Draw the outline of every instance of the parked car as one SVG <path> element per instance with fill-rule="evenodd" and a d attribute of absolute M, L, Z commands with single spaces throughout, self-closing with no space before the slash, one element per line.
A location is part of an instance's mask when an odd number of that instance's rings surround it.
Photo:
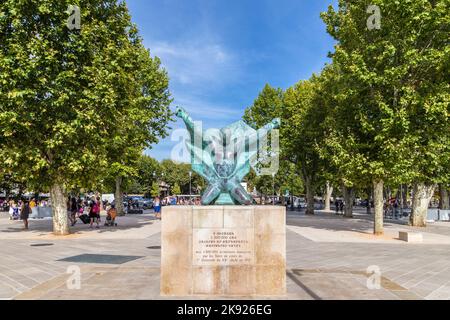
<path fill-rule="evenodd" d="M 143 198 L 142 201 L 142 207 L 145 209 L 152 209 L 153 207 L 153 199 L 147 198 Z"/>
<path fill-rule="evenodd" d="M 149 209 L 153 207 L 153 200 L 148 198 L 140 197 L 132 197 L 131 199 L 134 205 L 139 208 L 144 209 Z"/>
<path fill-rule="evenodd" d="M 128 203 L 124 198 L 123 203 L 123 207 L 126 208 L 127 208 L 128 204 Z M 111 205 L 115 205 L 115 201 L 114 199 L 111 203 Z"/>
<path fill-rule="evenodd" d="M 294 208 L 306 208 L 307 205 L 306 204 L 305 198 L 301 197 L 294 197 Z"/>
<path fill-rule="evenodd" d="M 359 206 L 366 207 L 368 206 L 368 200 L 366 199 L 362 200 L 357 201 L 357 205 Z"/>

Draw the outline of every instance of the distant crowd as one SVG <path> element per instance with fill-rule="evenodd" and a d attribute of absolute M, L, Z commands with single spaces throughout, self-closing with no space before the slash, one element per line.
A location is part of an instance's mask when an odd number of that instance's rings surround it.
<path fill-rule="evenodd" d="M 102 208 L 106 211 L 107 215 L 105 223 L 105 226 L 117 226 L 115 220 L 117 216 L 117 211 L 114 205 L 110 204 L 106 201 L 102 202 L 100 197 L 94 197 L 90 199 L 84 199 L 73 197 L 68 199 L 67 206 L 67 210 L 69 215 L 69 219 L 73 227 L 79 219 L 85 224 L 89 224 L 90 228 L 93 228 L 95 223 L 95 228 L 100 228 L 101 218 L 101 214 Z"/>
<path fill-rule="evenodd" d="M 161 204 L 162 206 L 171 205 L 201 205 L 201 202 L 200 197 L 191 198 L 187 197 L 169 196 L 167 197 L 166 197 L 161 200 Z"/>
<path fill-rule="evenodd" d="M 0 202 L 0 206 L 3 211 L 9 211 L 9 220 L 22 220 L 24 223 L 24 229 L 28 229 L 29 225 L 28 224 L 29 215 L 31 214 L 34 207 L 46 207 L 50 205 L 49 201 L 45 200 L 37 201 L 34 198 L 29 201 L 27 200 L 20 200 L 16 202 L 15 200 L 9 200 L 9 201 L 1 199 Z"/>
<path fill-rule="evenodd" d="M 79 219 L 81 221 L 85 224 L 89 224 L 91 228 L 100 228 L 101 218 L 100 213 L 102 209 L 106 211 L 107 215 L 106 217 L 105 226 L 117 226 L 116 220 L 117 212 L 113 204 L 110 204 L 106 201 L 102 203 L 99 197 L 94 197 L 90 199 L 83 199 L 75 197 L 69 197 L 67 203 L 67 212 L 69 220 L 73 227 Z M 10 201 L 0 199 L 0 208 L 5 212 L 9 212 L 9 220 L 23 220 L 25 229 L 29 228 L 28 220 L 35 207 L 51 207 L 51 200 L 45 200 L 45 199 L 38 201 L 33 198 L 30 200 L 8 200 Z"/>
<path fill-rule="evenodd" d="M 106 200 L 101 201 L 100 197 L 93 197 L 89 198 L 73 197 L 69 197 L 67 201 L 67 215 L 72 227 L 79 221 L 85 224 L 89 224 L 90 228 L 100 228 L 101 220 L 100 211 L 106 211 L 107 215 L 106 217 L 105 226 L 117 226 L 116 219 L 117 215 L 117 211 L 114 204 Z M 33 211 L 33 208 L 40 207 L 51 207 L 51 199 L 47 199 L 37 200 L 33 198 L 30 200 L 6 200 L 0 199 L 0 209 L 5 212 L 9 212 L 9 220 L 23 220 L 25 229 L 29 227 L 28 222 L 29 218 Z M 155 197 L 153 200 L 153 208 L 157 219 L 161 219 L 161 207 L 175 205 L 190 205 L 201 206 L 201 197 L 166 196 L 168 197 Z M 139 209 L 138 203 L 134 202 L 131 199 L 124 203 L 130 209 Z"/>

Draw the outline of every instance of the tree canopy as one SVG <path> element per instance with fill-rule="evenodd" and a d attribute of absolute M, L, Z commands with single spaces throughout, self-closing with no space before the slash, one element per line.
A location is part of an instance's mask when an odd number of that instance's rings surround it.
<path fill-rule="evenodd" d="M 125 3 L 114 0 L 87 0 L 81 2 L 82 30 L 69 30 L 66 24 L 68 17 L 67 8 L 69 4 L 79 4 L 79 1 L 53 0 L 31 1 L 20 1 L 7 0 L 0 3 L 0 136 L 2 147 L 0 157 L 6 168 L 25 177 L 30 188 L 51 190 L 55 233 L 65 234 L 69 233 L 65 205 L 67 190 L 82 187 L 91 188 L 100 185 L 106 174 L 112 170 L 119 172 L 130 171 L 129 165 L 146 146 L 157 141 L 157 137 L 165 134 L 166 124 L 170 115 L 169 108 L 168 77 L 157 58 L 151 58 L 149 52 L 143 46 L 136 27 L 132 22 Z"/>

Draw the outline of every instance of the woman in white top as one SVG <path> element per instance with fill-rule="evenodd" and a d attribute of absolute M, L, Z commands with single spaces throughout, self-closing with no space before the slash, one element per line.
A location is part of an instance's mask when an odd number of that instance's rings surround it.
<path fill-rule="evenodd" d="M 14 210 L 15 205 L 13 201 L 11 201 L 9 207 L 9 212 L 10 218 L 8 219 L 13 220 Z"/>

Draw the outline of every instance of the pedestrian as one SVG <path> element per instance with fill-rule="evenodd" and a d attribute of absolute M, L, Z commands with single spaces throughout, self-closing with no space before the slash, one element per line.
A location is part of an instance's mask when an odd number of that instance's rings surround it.
<path fill-rule="evenodd" d="M 394 218 L 396 218 L 397 220 L 398 216 L 398 208 L 399 204 L 397 199 L 395 199 L 393 204 Z"/>
<path fill-rule="evenodd" d="M 116 215 L 117 217 L 117 212 L 114 205 L 111 205 L 107 212 L 107 217 L 105 222 L 105 226 L 117 226 L 117 223 L 115 223 Z"/>
<path fill-rule="evenodd" d="M 87 200 L 86 200 L 84 201 L 83 202 L 83 214 L 89 215 L 90 213 L 90 206 Z"/>
<path fill-rule="evenodd" d="M 154 203 L 154 207 L 155 217 L 156 219 L 160 219 L 161 217 L 161 213 L 160 215 L 161 209 L 161 204 L 160 199 L 159 197 L 155 197 Z"/>
<path fill-rule="evenodd" d="M 82 215 L 84 210 L 83 206 L 83 202 L 80 197 L 79 199 L 78 197 L 77 204 L 77 217 L 78 219 L 80 215 Z"/>
<path fill-rule="evenodd" d="M 20 218 L 24 223 L 24 226 L 25 230 L 28 230 L 28 223 L 29 215 L 31 211 L 31 209 L 28 201 L 26 202 L 24 202 L 21 209 Z"/>
<path fill-rule="evenodd" d="M 36 208 L 36 202 L 34 198 L 32 198 L 29 204 L 29 205 L 32 210 L 35 206 Z"/>
<path fill-rule="evenodd" d="M 101 210 L 102 208 L 101 201 L 100 197 L 97 197 L 96 201 L 98 209 L 97 213 L 97 217 L 99 221 L 100 223 L 101 221 Z"/>
<path fill-rule="evenodd" d="M 15 208 L 15 202 L 12 200 L 11 199 L 9 206 L 9 210 L 10 220 L 14 220 L 15 216 L 14 218 Z"/>
<path fill-rule="evenodd" d="M 345 204 L 344 201 L 341 200 L 339 204 L 339 207 L 342 214 L 344 211 Z"/>
<path fill-rule="evenodd" d="M 73 197 L 71 198 L 70 209 L 70 216 L 71 226 L 73 226 L 75 225 L 77 221 L 77 217 L 76 217 L 78 210 L 78 205 L 76 200 L 77 199 Z"/>
<path fill-rule="evenodd" d="M 95 221 L 97 225 L 96 226 L 97 230 L 99 228 L 100 218 L 100 207 L 98 201 L 97 201 L 94 199 L 91 204 L 90 213 L 89 212 L 90 222 L 90 227 L 93 228 L 93 225 L 94 221 Z"/>
<path fill-rule="evenodd" d="M 339 204 L 339 200 L 337 199 L 335 199 L 335 207 L 336 215 L 338 215 L 340 206 Z"/>

